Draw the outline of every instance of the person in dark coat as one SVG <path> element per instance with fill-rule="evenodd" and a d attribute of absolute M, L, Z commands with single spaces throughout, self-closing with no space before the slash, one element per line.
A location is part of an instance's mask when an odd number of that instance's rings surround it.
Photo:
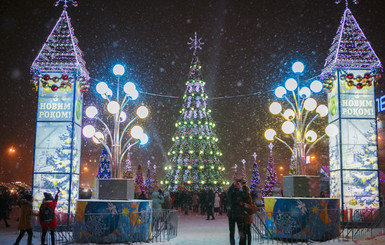
<path fill-rule="evenodd" d="M 51 244 L 55 244 L 55 240 L 54 233 L 55 229 L 57 226 L 57 219 L 55 214 L 55 210 L 57 205 L 58 199 L 58 195 L 60 192 L 59 188 L 56 195 L 54 200 L 52 196 L 50 193 L 44 193 L 44 198 L 39 210 L 39 220 L 42 230 L 41 240 L 41 244 L 44 245 L 47 231 L 50 229 L 51 237 Z M 48 222 L 44 221 L 42 215 L 43 215 L 43 211 L 45 207 L 47 207 L 52 208 L 53 214 L 53 218 L 52 220 Z"/>
<path fill-rule="evenodd" d="M 0 190 L 0 220 L 3 219 L 5 224 L 7 228 L 10 227 L 10 226 L 7 221 L 8 216 L 9 204 L 9 195 L 7 191 L 5 190 Z"/>
<path fill-rule="evenodd" d="M 228 216 L 230 236 L 230 244 L 235 245 L 235 241 L 234 237 L 235 231 L 235 225 L 237 225 L 240 238 L 239 241 L 239 245 L 246 245 L 244 222 L 245 218 L 245 212 L 243 204 L 243 200 L 247 197 L 247 189 L 239 186 L 243 179 L 236 179 L 232 185 L 229 188 L 227 192 L 228 206 L 227 214 Z"/>
<path fill-rule="evenodd" d="M 215 219 L 213 212 L 214 203 L 215 199 L 215 195 L 212 189 L 210 188 L 207 193 L 206 200 L 207 219 L 208 220 L 209 220 L 211 215 L 212 219 L 212 220 L 216 220 Z"/>
<path fill-rule="evenodd" d="M 253 215 L 257 210 L 257 205 L 253 202 L 249 189 L 246 185 L 246 181 L 244 180 L 243 180 L 242 184 L 242 188 L 248 193 L 243 197 L 245 198 L 241 204 L 243 205 L 244 209 L 244 217 L 245 215 L 244 223 L 245 241 L 248 245 L 251 245 L 252 238 L 251 235 L 251 225 L 253 221 Z"/>
<path fill-rule="evenodd" d="M 26 231 L 28 235 L 28 245 L 32 245 L 32 239 L 33 235 L 32 228 L 32 214 L 33 216 L 32 208 L 32 204 L 33 198 L 31 194 L 27 194 L 23 200 L 22 198 L 20 202 L 21 208 L 21 209 L 18 226 L 18 230 L 20 230 L 20 232 L 18 236 L 14 245 L 19 245 L 19 244 L 25 233 Z"/>

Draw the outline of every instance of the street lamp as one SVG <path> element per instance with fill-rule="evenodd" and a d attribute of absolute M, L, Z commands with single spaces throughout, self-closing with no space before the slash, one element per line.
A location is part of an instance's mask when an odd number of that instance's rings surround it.
<path fill-rule="evenodd" d="M 278 102 L 271 103 L 269 109 L 272 114 L 276 115 L 280 114 L 283 118 L 285 120 L 282 125 L 282 131 L 286 134 L 291 135 L 295 146 L 294 150 L 287 143 L 277 136 L 275 129 L 267 129 L 265 132 L 265 138 L 270 141 L 276 139 L 288 147 L 294 156 L 296 164 L 296 175 L 305 175 L 304 167 L 306 163 L 306 156 L 310 150 L 315 144 L 326 136 L 335 136 L 338 132 L 338 128 L 333 124 L 328 125 L 325 130 L 325 134 L 318 138 L 316 131 L 309 130 L 309 127 L 314 120 L 318 117 L 325 117 L 328 113 L 328 109 L 326 105 L 317 105 L 317 101 L 310 96 L 323 90 L 323 85 L 320 81 L 315 80 L 310 84 L 310 88 L 306 87 L 299 88 L 299 75 L 304 71 L 304 65 L 300 62 L 295 62 L 292 67 L 292 71 L 298 75 L 298 79 L 289 78 L 285 83 L 285 86 L 280 86 L 275 89 L 275 94 L 278 99 L 284 98 L 289 105 L 289 109 L 287 109 L 283 112 L 282 105 Z M 314 110 L 316 114 L 311 120 L 307 120 L 309 113 L 313 112 Z"/>
<path fill-rule="evenodd" d="M 88 138 L 91 138 L 95 144 L 102 144 L 106 149 L 111 160 L 111 178 L 121 178 L 121 163 L 124 156 L 131 148 L 133 146 L 139 143 L 143 145 L 147 143 L 149 139 L 140 126 L 133 126 L 130 131 L 130 136 L 127 136 L 127 131 L 135 120 L 139 118 L 143 119 L 147 117 L 149 113 L 148 109 L 144 106 L 140 106 L 137 108 L 135 117 L 125 125 L 124 124 L 128 116 L 124 110 L 129 101 L 137 100 L 139 94 L 134 83 L 128 82 L 123 86 L 124 96 L 120 102 L 119 98 L 120 92 L 120 79 L 125 72 L 123 65 L 114 65 L 113 72 L 117 78 L 116 97 L 114 101 L 112 98 L 112 91 L 105 82 L 99 82 L 96 86 L 96 91 L 101 95 L 103 99 L 107 100 L 106 108 L 108 112 L 113 118 L 113 131 L 111 131 L 107 124 L 98 116 L 98 109 L 94 106 L 89 106 L 86 110 L 86 116 L 91 119 L 95 119 L 100 122 L 101 122 L 104 127 L 104 132 L 97 131 L 93 125 L 87 125 L 83 127 L 83 135 Z M 121 131 L 120 126 L 124 129 Z"/>

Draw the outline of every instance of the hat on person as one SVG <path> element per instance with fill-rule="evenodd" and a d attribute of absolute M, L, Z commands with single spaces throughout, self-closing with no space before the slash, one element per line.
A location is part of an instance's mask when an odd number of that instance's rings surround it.
<path fill-rule="evenodd" d="M 45 191 L 44 196 L 45 200 L 53 200 L 53 198 L 51 194 L 46 192 Z"/>

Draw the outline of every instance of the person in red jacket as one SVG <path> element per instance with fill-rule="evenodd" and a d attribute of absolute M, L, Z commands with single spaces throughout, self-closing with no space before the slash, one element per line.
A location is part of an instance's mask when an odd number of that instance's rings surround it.
<path fill-rule="evenodd" d="M 51 237 L 51 244 L 55 244 L 54 232 L 57 225 L 57 220 L 55 214 L 55 210 L 57 203 L 58 199 L 58 195 L 60 192 L 59 188 L 54 199 L 50 193 L 44 193 L 44 198 L 39 210 L 39 220 L 42 230 L 41 244 L 44 245 L 45 243 L 45 239 L 48 229 L 50 229 Z"/>

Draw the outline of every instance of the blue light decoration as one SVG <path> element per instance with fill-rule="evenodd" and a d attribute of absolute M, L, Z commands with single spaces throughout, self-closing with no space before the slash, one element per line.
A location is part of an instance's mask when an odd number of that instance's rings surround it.
<path fill-rule="evenodd" d="M 378 74 L 382 67 L 381 63 L 346 4 L 342 20 L 327 57 L 322 74 L 328 93 L 328 105 L 329 109 L 328 122 L 339 127 L 341 134 L 329 138 L 330 186 L 331 197 L 341 199 L 341 205 L 343 209 L 352 209 L 379 208 L 379 200 L 377 142 L 377 131 L 375 107 L 375 90 L 374 85 L 378 79 Z"/>
<path fill-rule="evenodd" d="M 77 3 L 73 1 L 64 1 L 64 9 L 54 28 L 31 66 L 31 72 L 33 76 L 32 85 L 37 94 L 37 111 L 32 190 L 34 198 L 33 209 L 37 211 L 43 199 L 43 192 L 55 193 L 58 187 L 61 191 L 56 209 L 58 213 L 67 214 L 74 213 L 79 189 L 80 160 L 81 148 L 81 136 L 83 93 L 87 91 L 89 87 L 88 79 L 89 74 L 85 67 L 85 62 L 82 58 L 66 9 L 68 2 Z"/>

